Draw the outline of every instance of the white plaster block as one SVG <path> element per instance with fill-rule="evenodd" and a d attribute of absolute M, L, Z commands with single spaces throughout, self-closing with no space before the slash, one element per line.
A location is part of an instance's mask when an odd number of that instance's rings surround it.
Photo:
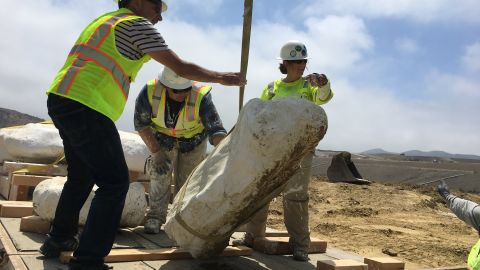
<path fill-rule="evenodd" d="M 57 205 L 64 185 L 67 177 L 55 177 L 43 181 L 35 188 L 32 199 L 35 212 L 44 220 L 52 221 L 54 218 Z M 125 227 L 135 227 L 143 224 L 147 204 L 144 187 L 141 183 L 135 182 L 130 184 L 129 190 L 126 197 L 125 206 L 122 213 L 122 217 L 120 222 L 120 226 Z M 79 225 L 84 225 L 87 217 L 88 213 L 94 194 L 94 191 L 99 187 L 95 186 L 94 187 L 81 210 L 79 220 Z"/>
<path fill-rule="evenodd" d="M 237 227 L 246 221 L 253 213 L 279 194 L 287 180 L 298 170 L 300 161 L 307 152 L 312 150 L 323 137 L 327 128 L 327 118 L 323 109 L 310 102 L 299 99 L 285 98 L 278 100 L 265 102 L 258 99 L 250 100 L 242 110 L 235 128 L 192 173 L 175 198 L 172 209 L 168 214 L 165 230 L 170 238 L 174 239 L 181 247 L 186 249 L 196 258 L 207 258 L 220 254 L 228 244 L 229 237 Z"/>

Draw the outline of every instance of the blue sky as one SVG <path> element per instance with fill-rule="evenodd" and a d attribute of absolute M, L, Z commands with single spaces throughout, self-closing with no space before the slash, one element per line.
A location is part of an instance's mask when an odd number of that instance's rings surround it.
<path fill-rule="evenodd" d="M 281 77 L 276 58 L 283 43 L 290 39 L 297 39 L 305 42 L 312 58 L 307 67 L 310 72 L 324 73 L 330 78 L 335 95 L 331 102 L 323 106 L 329 118 L 329 130 L 318 148 L 358 152 L 379 147 L 389 151 L 400 152 L 415 149 L 427 151 L 440 150 L 456 153 L 480 155 L 480 22 L 480 2 L 476 0 L 328 0 L 267 1 L 254 0 L 254 8 L 250 56 L 245 101 L 257 97 L 268 82 Z M 47 119 L 45 90 L 64 61 L 67 53 L 80 32 L 86 24 L 97 16 L 116 7 L 112 0 L 83 1 L 77 0 L 23 0 L 15 2 L 15 13 L 8 9 L 0 9 L 0 14 L 6 23 L 0 43 L 0 107 L 12 109 Z M 239 71 L 242 27 L 243 1 L 223 0 L 193 0 L 167 1 L 169 9 L 164 15 L 164 21 L 156 25 L 171 48 L 183 58 L 213 70 L 226 71 Z M 214 101 L 227 129 L 232 127 L 238 115 L 238 88 L 213 85 Z M 132 119 L 135 97 L 145 82 L 156 76 L 162 67 L 151 60 L 141 71 L 134 84 L 123 117 L 116 123 L 120 130 L 133 131 Z"/>

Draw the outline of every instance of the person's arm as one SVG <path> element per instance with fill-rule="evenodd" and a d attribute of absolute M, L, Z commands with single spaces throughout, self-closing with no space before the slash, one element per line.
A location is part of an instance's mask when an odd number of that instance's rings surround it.
<path fill-rule="evenodd" d="M 330 82 L 326 76 L 326 75 L 322 74 L 314 73 L 308 75 L 304 78 L 310 83 L 310 85 L 313 101 L 315 104 L 320 105 L 324 104 L 330 101 L 333 97 L 333 92 L 330 86 Z"/>
<path fill-rule="evenodd" d="M 162 64 L 170 68 L 178 75 L 185 78 L 197 81 L 219 83 L 225 85 L 235 85 L 242 86 L 246 84 L 246 79 L 242 77 L 239 72 L 223 72 L 211 71 L 193 63 L 182 60 L 176 53 L 169 49 L 167 50 L 160 50 L 147 53 L 153 58 L 153 59 Z"/>
<path fill-rule="evenodd" d="M 152 108 L 150 103 L 148 99 L 148 88 L 146 84 L 142 89 L 137 97 L 135 102 L 134 117 L 134 128 L 145 143 L 147 147 L 151 153 L 155 153 L 160 150 L 160 146 L 157 141 L 155 137 L 154 133 L 151 127 L 152 121 Z"/>
<path fill-rule="evenodd" d="M 480 231 L 480 205 L 474 202 L 457 197 L 453 195 L 449 195 L 451 196 L 447 196 L 447 204 L 452 212 L 460 219 L 478 231 Z"/>
<path fill-rule="evenodd" d="M 209 91 L 202 99 L 200 105 L 200 109 L 199 113 L 203 126 L 204 124 L 206 134 L 209 136 L 209 142 L 215 146 L 219 144 L 227 135 L 227 133 L 223 125 L 219 115 L 213 102 L 211 94 Z"/>
<path fill-rule="evenodd" d="M 475 229 L 480 232 L 480 205 L 474 202 L 460 198 L 450 193 L 449 188 L 443 180 L 438 187 L 438 191 L 440 195 L 444 198 L 450 210 L 460 219 Z"/>

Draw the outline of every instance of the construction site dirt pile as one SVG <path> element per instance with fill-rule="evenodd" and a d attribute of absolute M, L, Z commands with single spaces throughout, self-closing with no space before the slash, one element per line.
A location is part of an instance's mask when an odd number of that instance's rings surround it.
<path fill-rule="evenodd" d="M 397 259 L 404 261 L 408 269 L 462 265 L 465 265 L 469 250 L 478 239 L 478 235 L 476 231 L 461 221 L 451 213 L 433 187 L 417 187 L 406 185 L 388 185 L 377 183 L 367 186 L 339 183 L 329 183 L 326 178 L 316 177 L 311 179 L 310 192 L 310 226 L 312 236 L 328 241 L 329 245 L 365 256 L 373 257 L 395 255 Z M 277 198 L 270 206 L 268 222 L 268 226 L 275 229 L 285 230 L 283 223 L 282 202 Z M 480 202 L 480 194 L 452 191 L 457 195 L 470 200 Z"/>

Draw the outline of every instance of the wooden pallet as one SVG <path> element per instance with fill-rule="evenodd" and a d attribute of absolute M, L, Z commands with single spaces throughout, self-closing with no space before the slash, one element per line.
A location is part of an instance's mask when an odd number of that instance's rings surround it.
<path fill-rule="evenodd" d="M 32 202 L 24 201 L 0 201 L 0 217 L 19 218 L 33 215 L 34 211 L 33 210 L 33 204 Z"/>
<path fill-rule="evenodd" d="M 67 173 L 67 166 L 63 164 L 57 165 L 30 163 L 20 162 L 4 161 L 2 168 L 2 172 L 7 175 L 7 179 L 3 178 L 0 187 L 0 191 L 3 197 L 9 200 L 16 201 L 26 201 L 30 200 L 35 186 L 43 180 L 56 176 L 65 176 Z"/>
<path fill-rule="evenodd" d="M 111 250 L 109 254 L 104 258 L 106 263 L 119 262 L 142 261 L 167 260 L 192 259 L 192 257 L 189 252 L 183 249 L 179 248 L 163 248 L 159 249 L 115 249 Z M 220 256 L 226 257 L 239 256 L 248 256 L 252 254 L 253 250 L 247 247 L 227 247 Z M 72 257 L 73 252 L 63 252 L 60 256 L 60 261 L 63 263 L 68 263 Z"/>
<path fill-rule="evenodd" d="M 34 188 L 41 182 L 47 179 L 57 176 L 67 176 L 67 166 L 62 164 L 60 165 L 53 165 L 5 161 L 1 171 L 6 174 L 5 176 L 0 176 L 0 194 L 6 199 L 14 201 L 31 201 Z M 144 185 L 146 192 L 149 192 L 150 184 L 145 174 L 138 172 L 129 171 L 129 176 L 132 182 L 139 182 Z M 30 172 L 18 171 L 27 168 L 36 168 Z"/>
<path fill-rule="evenodd" d="M 289 236 L 268 236 L 266 237 L 254 239 L 254 243 L 253 248 L 257 251 L 267 254 L 274 255 L 279 255 L 292 254 L 293 252 L 291 244 L 289 242 Z M 316 238 L 311 238 L 311 241 L 308 252 L 311 253 L 325 253 L 327 248 L 327 242 Z"/>
<path fill-rule="evenodd" d="M 39 216 L 35 215 L 30 215 L 32 216 L 25 216 L 21 218 L 20 227 L 19 231 L 24 232 L 31 232 L 43 234 L 46 234 L 50 232 L 51 222 L 44 220 Z"/>
<path fill-rule="evenodd" d="M 365 264 L 361 262 L 348 259 L 343 259 L 339 260 L 322 260 L 317 262 L 317 270 L 366 270 L 368 269 L 367 264 Z"/>

